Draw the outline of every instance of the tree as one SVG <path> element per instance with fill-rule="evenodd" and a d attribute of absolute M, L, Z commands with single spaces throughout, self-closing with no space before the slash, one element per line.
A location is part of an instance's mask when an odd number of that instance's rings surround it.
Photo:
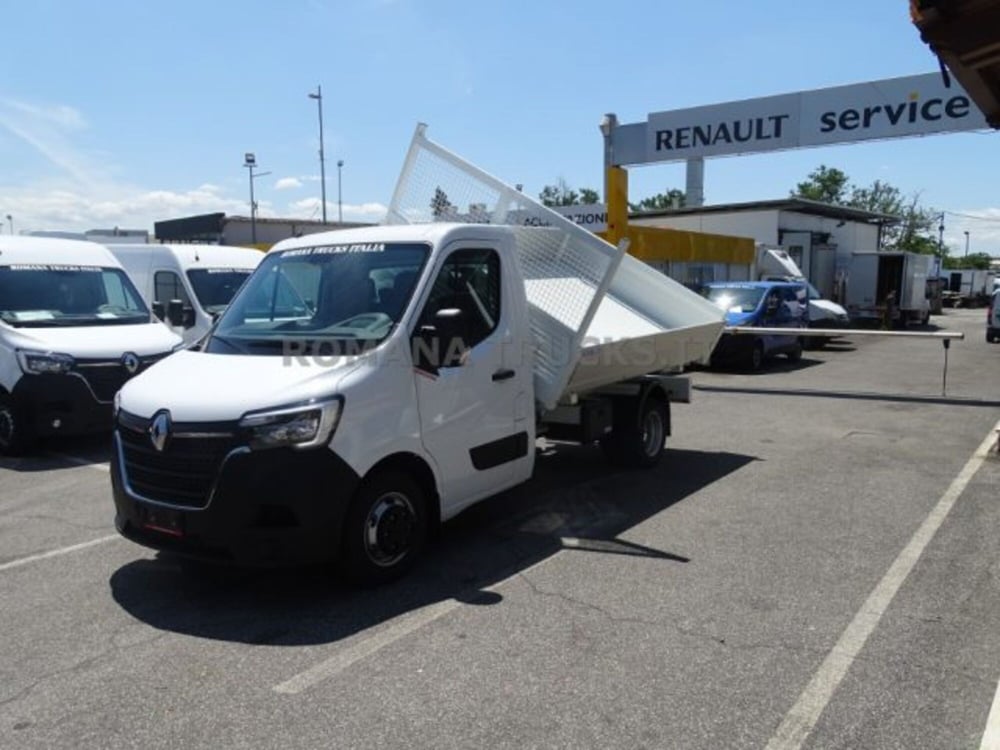
<path fill-rule="evenodd" d="M 455 213 L 455 207 L 449 200 L 447 195 L 440 187 L 436 187 L 435 192 L 430 204 L 433 214 L 435 219 Z"/>
<path fill-rule="evenodd" d="M 992 258 L 988 253 L 979 252 L 970 254 L 966 256 L 952 257 L 946 257 L 944 260 L 944 267 L 950 269 L 970 269 L 989 270 Z"/>
<path fill-rule="evenodd" d="M 629 207 L 630 211 L 637 212 L 662 210 L 686 206 L 686 194 L 682 190 L 675 188 L 670 188 L 664 193 L 659 193 L 641 200 L 637 203 L 629 203 Z"/>
<path fill-rule="evenodd" d="M 882 237 L 883 248 L 927 254 L 937 254 L 939 244 L 934 236 L 934 228 L 940 212 L 934 209 L 921 207 L 918 192 L 906 198 L 899 188 L 879 180 L 866 187 L 851 185 L 847 175 L 838 169 L 822 165 L 809 175 L 806 181 L 798 183 L 795 190 L 791 192 L 792 196 L 830 203 L 898 217 L 899 223 L 884 226 Z"/>
<path fill-rule="evenodd" d="M 848 178 L 846 174 L 838 169 L 820 165 L 820 167 L 809 174 L 806 181 L 798 183 L 795 190 L 791 191 L 791 196 L 834 204 L 845 204 L 847 196 Z"/>
<path fill-rule="evenodd" d="M 590 205 L 599 203 L 599 195 L 597 191 L 589 188 L 582 188 L 578 191 L 568 186 L 565 180 L 561 178 L 556 185 L 546 185 L 538 196 L 543 205 L 550 207 L 578 205 Z"/>

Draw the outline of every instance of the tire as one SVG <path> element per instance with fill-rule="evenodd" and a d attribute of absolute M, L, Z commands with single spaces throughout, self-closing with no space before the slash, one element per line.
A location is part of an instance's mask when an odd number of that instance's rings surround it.
<path fill-rule="evenodd" d="M 802 340 L 800 339 L 796 341 L 793 349 L 789 350 L 786 354 L 788 361 L 793 362 L 797 362 L 801 360 L 803 353 L 803 347 Z"/>
<path fill-rule="evenodd" d="M 762 341 L 755 341 L 748 357 L 747 364 L 747 369 L 752 372 L 760 371 L 763 367 L 765 359 L 764 345 Z"/>
<path fill-rule="evenodd" d="M 26 414 L 17 404 L 11 396 L 2 393 L 0 397 L 0 455 L 15 456 L 23 455 L 33 447 L 35 440 Z"/>
<path fill-rule="evenodd" d="M 986 342 L 989 343 L 994 343 L 996 340 L 996 335 L 990 332 L 986 332 Z"/>
<path fill-rule="evenodd" d="M 614 405 L 614 419 L 612 432 L 600 439 L 600 444 L 607 459 L 614 465 L 635 468 L 650 468 L 658 464 L 662 457 L 669 424 L 669 404 L 661 398 L 649 395 L 640 403 L 638 398 L 616 399 Z"/>
<path fill-rule="evenodd" d="M 427 535 L 426 499 L 419 485 L 406 474 L 396 471 L 379 472 L 366 479 L 356 492 L 345 518 L 340 561 L 341 572 L 348 581 L 359 586 L 376 586 L 398 579 L 410 570 L 422 551 Z"/>

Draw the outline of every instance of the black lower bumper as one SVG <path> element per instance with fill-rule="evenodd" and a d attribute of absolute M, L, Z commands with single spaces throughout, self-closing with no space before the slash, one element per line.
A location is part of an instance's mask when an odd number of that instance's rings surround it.
<path fill-rule="evenodd" d="M 735 335 L 724 333 L 719 339 L 711 355 L 711 363 L 716 364 L 741 363 L 749 359 L 756 341 L 756 337 L 749 335 Z"/>
<path fill-rule="evenodd" d="M 144 500 L 128 489 L 117 449 L 112 459 L 112 483 L 116 513 L 115 526 L 123 536 L 144 546 L 205 560 L 263 566 L 320 562 L 333 559 L 338 551 L 344 514 L 360 480 L 357 474 L 327 447 L 305 451 L 278 449 L 233 454 L 222 464 L 213 493 L 204 509 Z"/>
<path fill-rule="evenodd" d="M 112 403 L 99 401 L 83 378 L 72 375 L 43 374 L 39 375 L 24 375 L 13 388 L 12 396 L 27 420 L 33 434 L 42 437 L 56 435 L 75 435 L 110 431 L 112 424 Z"/>

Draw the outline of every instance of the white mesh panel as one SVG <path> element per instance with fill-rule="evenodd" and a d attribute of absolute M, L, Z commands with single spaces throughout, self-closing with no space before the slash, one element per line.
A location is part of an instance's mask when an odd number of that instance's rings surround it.
<path fill-rule="evenodd" d="M 504 224 L 514 227 L 519 266 L 525 279 L 531 327 L 535 345 L 535 396 L 549 409 L 557 403 L 579 358 L 580 344 L 622 256 L 622 252 L 543 205 L 426 139 L 422 124 L 417 128 L 385 221 L 390 224 L 444 222 Z"/>

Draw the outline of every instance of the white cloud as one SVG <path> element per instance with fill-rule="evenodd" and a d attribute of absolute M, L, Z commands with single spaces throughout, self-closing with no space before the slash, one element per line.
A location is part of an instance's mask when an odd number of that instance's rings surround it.
<path fill-rule="evenodd" d="M 344 221 L 377 223 L 383 219 L 387 211 L 387 207 L 383 204 L 375 202 L 360 204 L 343 204 L 341 208 Z M 320 198 L 311 197 L 290 203 L 286 213 L 289 217 L 316 220 L 320 219 L 322 215 L 322 202 Z M 327 221 L 336 221 L 338 214 L 338 205 L 334 202 L 327 201 Z"/>
<path fill-rule="evenodd" d="M 71 143 L 68 134 L 86 127 L 85 119 L 76 109 L 63 105 L 42 106 L 7 98 L 0 98 L 0 129 L 5 129 L 41 154 L 64 175 L 83 185 L 91 187 L 103 179 L 107 171 L 99 160 L 89 158 Z"/>
<path fill-rule="evenodd" d="M 49 184 L 17 189 L 0 188 L 0 206 L 3 214 L 12 214 L 16 232 L 53 229 L 83 231 L 89 229 L 114 227 L 152 230 L 155 221 L 193 214 L 221 212 L 232 214 L 246 214 L 248 210 L 247 201 L 225 197 L 215 186 L 205 185 L 186 191 L 153 190 L 121 186 L 95 193 L 75 185 L 59 185 Z M 270 206 L 261 205 L 261 213 L 270 212 Z"/>
<path fill-rule="evenodd" d="M 274 190 L 282 190 L 297 189 L 302 187 L 302 181 L 295 177 L 285 177 L 277 180 L 274 186 Z"/>

